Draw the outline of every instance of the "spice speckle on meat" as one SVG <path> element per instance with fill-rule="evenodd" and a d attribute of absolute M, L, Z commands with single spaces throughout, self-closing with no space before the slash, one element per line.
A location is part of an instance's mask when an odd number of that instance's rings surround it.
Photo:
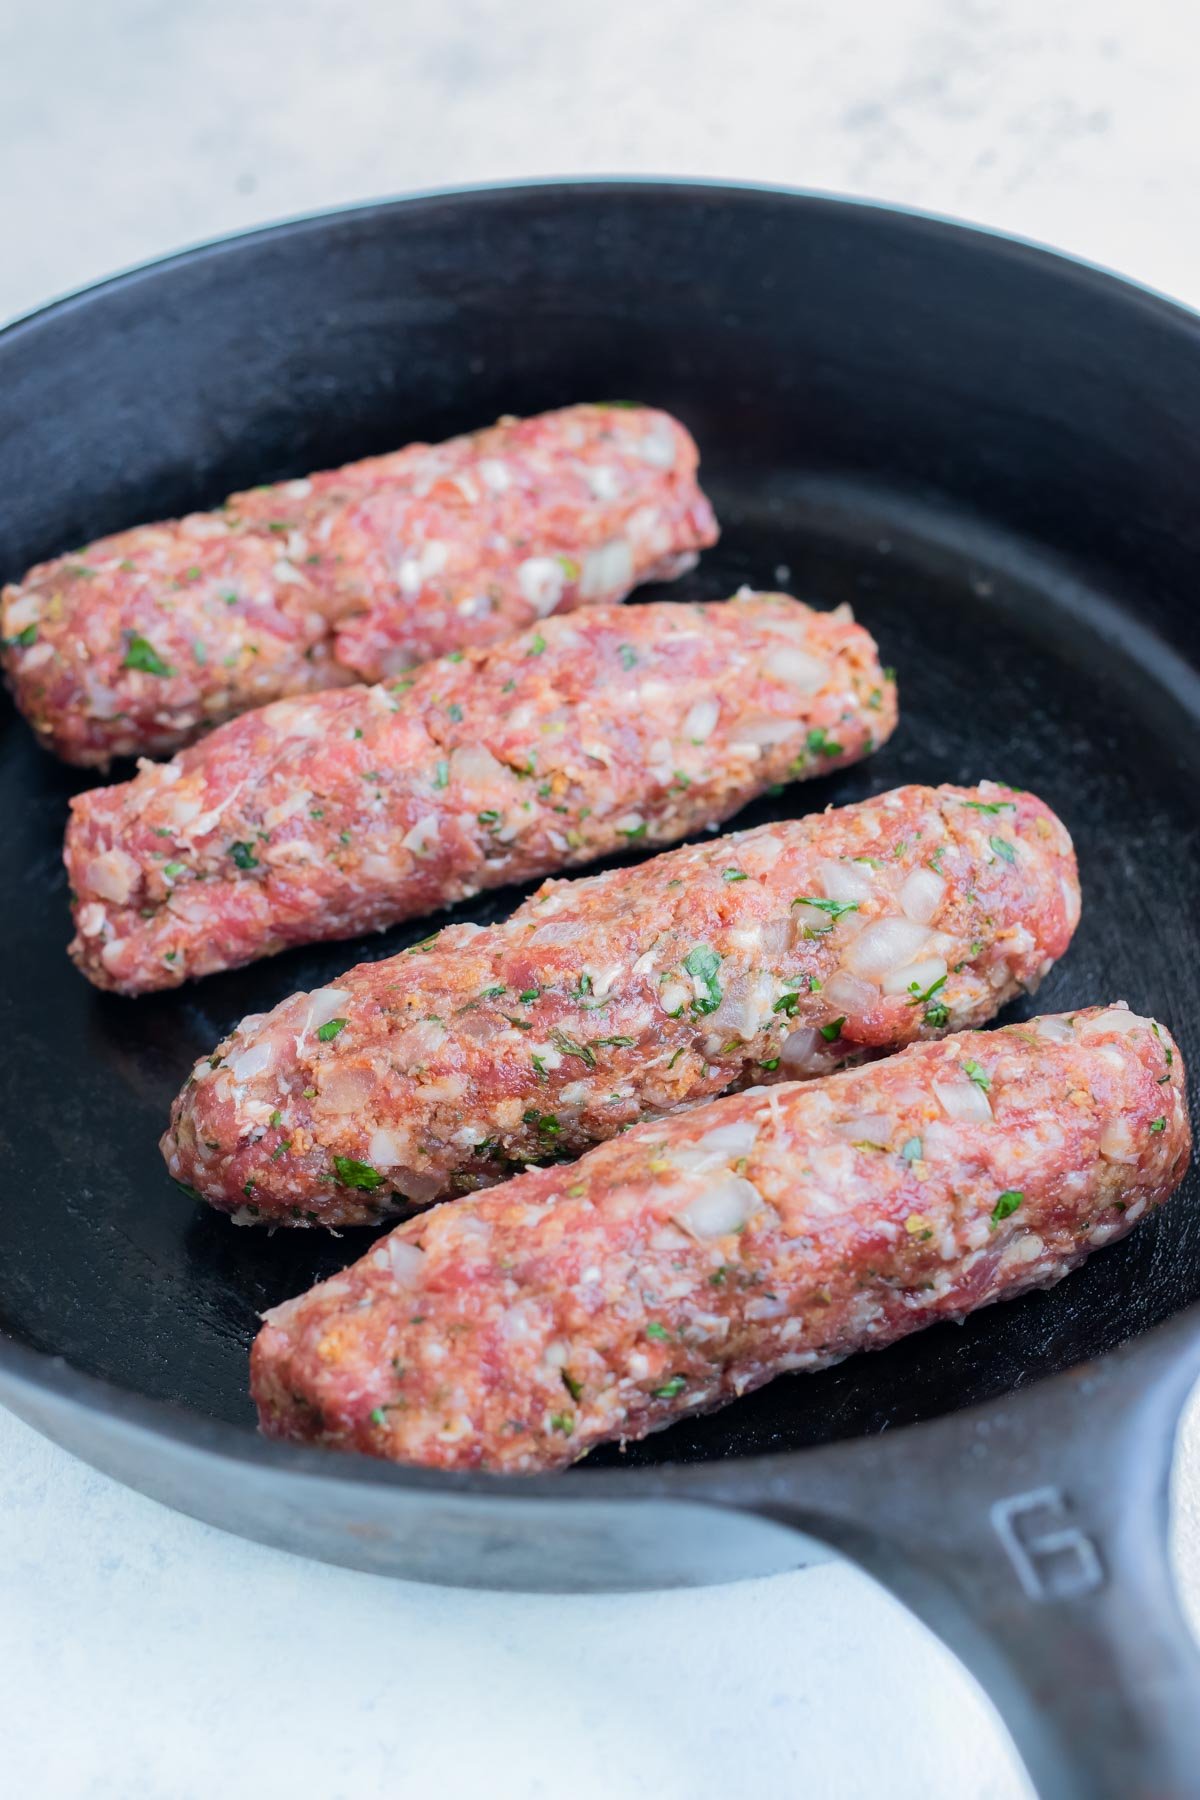
<path fill-rule="evenodd" d="M 128 994 L 168 986 L 304 942 L 346 937 L 433 911 L 483 889 L 535 877 L 621 850 L 672 841 L 728 815 L 773 783 L 819 774 L 860 759 L 895 728 L 896 697 L 871 638 L 843 609 L 823 614 L 784 596 L 745 594 L 731 603 L 589 607 L 492 644 L 444 657 L 394 681 L 277 703 L 232 721 L 164 765 L 145 764 L 134 781 L 76 796 L 65 849 L 76 928 L 70 954 L 93 982 Z"/>
<path fill-rule="evenodd" d="M 267 1434 L 441 1468 L 530 1473 L 560 1469 L 603 1441 L 637 1439 L 689 1413 L 711 1410 L 786 1371 L 815 1369 L 1006 1297 L 1049 1285 L 1169 1198 L 1188 1166 L 1190 1136 L 1181 1059 L 1166 1030 L 1118 1005 L 914 1046 L 885 1061 L 812 1083 L 750 1091 L 627 1133 L 570 1166 L 533 1170 L 492 1191 L 439 1207 L 393 1232 L 347 1271 L 269 1313 L 252 1353 L 252 1390 Z"/>
<path fill-rule="evenodd" d="M 104 767 L 114 756 L 166 753 L 222 720 L 277 698 L 396 675 L 416 663 L 473 644 L 488 643 L 560 609 L 622 600 L 637 583 L 675 577 L 718 535 L 711 509 L 696 482 L 697 451 L 687 431 L 668 415 L 650 408 L 585 405 L 498 425 L 436 446 L 421 444 L 335 470 L 234 495 L 217 511 L 125 531 L 38 566 L 0 595 L 1 657 L 17 704 L 46 746 L 70 762 Z"/>
<path fill-rule="evenodd" d="M 1079 916 L 1079 887 L 1069 835 L 1036 796 L 987 782 L 975 788 L 905 788 L 844 808 L 675 850 L 630 869 L 545 885 L 500 926 L 453 926 L 401 956 L 351 969 L 334 987 L 294 996 L 267 1014 L 249 1018 L 193 1074 L 175 1105 L 163 1148 L 173 1177 L 244 1222 L 344 1225 L 384 1217 L 406 1200 L 422 1202 L 502 1179 L 516 1166 L 579 1153 L 635 1123 L 746 1084 L 815 1075 L 913 1041 L 984 1022 L 1019 991 L 1031 991 L 1067 947 Z M 983 1090 L 969 1086 L 959 1105 L 986 1110 Z"/>

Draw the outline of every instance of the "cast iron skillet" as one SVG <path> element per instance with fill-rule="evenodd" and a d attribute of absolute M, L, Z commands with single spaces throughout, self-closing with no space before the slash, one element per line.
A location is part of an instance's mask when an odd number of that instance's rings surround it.
<path fill-rule="evenodd" d="M 1200 1066 L 1200 638 L 1193 593 L 1200 552 L 1200 321 L 1155 296 L 1041 250 L 924 217 L 793 193 L 676 184 L 540 185 L 425 197 L 308 220 L 196 250 L 65 301 L 0 333 L 0 578 L 100 532 L 216 502 L 229 490 L 579 399 L 634 397 L 674 409 L 695 431 L 725 536 L 678 594 L 722 597 L 744 581 L 854 606 L 900 671 L 902 728 L 869 763 L 747 809 L 744 824 L 852 800 L 899 783 L 1003 778 L 1035 789 L 1066 817 L 1079 845 L 1086 909 L 1075 946 L 1025 1013 L 1122 998 L 1167 1020 Z M 450 1477 L 268 1445 L 254 1436 L 245 1365 L 257 1312 L 361 1253 L 366 1237 L 238 1231 L 169 1184 L 155 1148 L 170 1100 L 193 1059 L 241 1016 L 424 934 L 424 923 L 356 947 L 315 950 L 140 1002 L 97 996 L 69 966 L 60 837 L 75 778 L 54 764 L 9 709 L 0 723 L 0 913 L 8 946 L 0 1071 L 0 1394 L 14 1410 L 96 1465 L 196 1516 L 291 1550 L 379 1572 L 460 1584 L 576 1589 L 713 1581 L 797 1564 L 813 1539 L 851 1554 L 907 1598 L 988 1683 L 1045 1794 L 1195 1794 L 1200 1775 L 1196 1672 L 1165 1567 L 1166 1482 L 1177 1410 L 1200 1361 L 1197 1176 L 1159 1217 L 1055 1289 L 815 1376 L 792 1376 L 728 1409 L 551 1480 Z M 457 910 L 487 922 L 512 908 L 511 891 Z"/>

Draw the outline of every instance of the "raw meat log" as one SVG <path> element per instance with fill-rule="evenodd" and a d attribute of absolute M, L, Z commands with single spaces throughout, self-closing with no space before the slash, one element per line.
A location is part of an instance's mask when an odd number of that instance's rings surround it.
<path fill-rule="evenodd" d="M 164 987 L 305 942 L 346 937 L 438 909 L 486 888 L 534 877 L 623 849 L 671 841 L 729 814 L 774 782 L 819 773 L 859 759 L 895 727 L 895 689 L 880 669 L 874 641 L 843 612 L 819 613 L 785 597 L 745 595 L 732 604 L 599 607 L 553 620 L 497 644 L 442 659 L 401 680 L 275 704 L 230 723 L 165 765 L 146 764 L 133 782 L 77 796 L 65 848 L 77 931 L 71 955 L 96 984 L 129 993 Z"/>
<path fill-rule="evenodd" d="M 337 470 L 232 496 L 218 511 L 128 530 L 37 567 L 2 595 L 3 661 L 16 702 L 46 745 L 69 762 L 105 767 L 114 756 L 167 753 L 221 720 L 273 700 L 362 679 L 376 681 L 448 651 L 494 640 L 556 610 L 624 598 L 637 583 L 677 576 L 718 536 L 710 506 L 696 484 L 697 452 L 689 433 L 670 416 L 648 408 L 590 405 L 500 424 L 437 446 L 419 444 Z"/>
<path fill-rule="evenodd" d="M 548 883 L 503 924 L 485 930 L 460 925 L 391 960 L 358 966 L 332 987 L 296 997 L 245 1023 L 196 1069 L 176 1104 L 163 1146 L 173 1176 L 243 1222 L 352 1224 L 501 1178 L 516 1165 L 579 1152 L 639 1121 L 753 1082 L 824 1074 L 840 1064 L 984 1021 L 1018 992 L 1032 989 L 1068 944 L 1079 915 L 1077 871 L 1068 833 L 1037 797 L 988 783 L 975 788 L 907 788 L 807 819 L 776 823 L 581 881 Z"/>
<path fill-rule="evenodd" d="M 270 1312 L 252 1353 L 252 1390 L 267 1434 L 441 1468 L 527 1473 L 560 1469 L 603 1441 L 637 1439 L 687 1414 L 711 1410 L 789 1370 L 812 1370 L 1001 1299 L 1051 1284 L 1171 1196 L 1188 1165 L 1190 1138 L 1181 1059 L 1166 1031 L 1118 1006 L 915 1045 L 889 1060 L 810 1083 L 758 1089 L 629 1132 L 570 1166 L 533 1170 L 492 1191 L 439 1207 L 399 1228 L 344 1273 Z"/>

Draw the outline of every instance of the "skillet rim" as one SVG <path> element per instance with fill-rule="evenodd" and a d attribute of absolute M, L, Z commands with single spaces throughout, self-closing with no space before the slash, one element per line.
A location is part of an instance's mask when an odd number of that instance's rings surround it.
<path fill-rule="evenodd" d="M 585 1480 L 564 1483 L 560 1475 L 524 1476 L 441 1471 L 269 1440 L 254 1430 L 200 1414 L 180 1403 L 154 1399 L 74 1368 L 63 1357 L 20 1344 L 0 1326 L 0 1402 L 23 1389 L 47 1394 L 71 1409 L 163 1439 L 199 1454 L 323 1483 L 386 1486 L 465 1499 L 489 1494 L 537 1502 L 565 1499 L 635 1502 L 667 1497 L 704 1502 L 728 1499 L 720 1490 L 730 1481 L 760 1490 L 773 1472 L 794 1471 L 800 1460 L 850 1456 L 876 1439 L 858 1436 L 786 1451 L 692 1463 L 590 1469 Z M 459 184 L 326 208 L 194 243 L 84 285 L 0 324 L 0 344 L 87 306 L 110 291 L 133 287 L 174 269 L 263 243 L 425 207 L 496 203 L 543 192 L 566 199 L 574 193 L 668 201 L 699 194 L 730 204 L 781 202 L 823 212 L 855 211 L 897 219 L 936 238 L 978 239 L 992 254 L 1037 266 L 1090 287 L 1123 289 L 1126 301 L 1146 307 L 1165 327 L 1183 328 L 1200 340 L 1200 309 L 1104 264 L 1021 235 L 904 204 L 783 184 L 674 176 L 601 174 Z M 1156 1361 L 1174 1355 L 1200 1324 L 1199 1300 L 1104 1354 L 1032 1380 L 1030 1386 L 898 1428 L 900 1434 L 922 1433 L 955 1416 L 967 1419 L 1017 1398 L 1029 1412 L 1035 1395 L 1072 1378 L 1082 1368 L 1143 1356 Z"/>

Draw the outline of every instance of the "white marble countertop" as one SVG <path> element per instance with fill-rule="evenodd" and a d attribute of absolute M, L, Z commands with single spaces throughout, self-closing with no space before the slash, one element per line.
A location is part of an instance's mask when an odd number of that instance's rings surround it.
<path fill-rule="evenodd" d="M 9 0 L 0 7 L 0 319 L 144 257 L 279 216 L 422 186 L 539 174 L 636 171 L 755 178 L 877 196 L 971 218 L 1061 245 L 1200 305 L 1200 137 L 1194 132 L 1196 15 L 1186 0 L 862 0 L 852 8 L 805 0 L 606 0 L 443 0 L 441 7 L 375 0 Z M 980 1692 L 937 1643 L 863 1576 L 839 1564 L 727 1589 L 606 1599 L 493 1596 L 423 1588 L 313 1565 L 224 1536 L 117 1487 L 0 1412 L 0 1730 L 9 1792 L 106 1800 L 437 1794 L 440 1800 L 554 1800 L 569 1787 L 576 1800 L 715 1800 L 730 1795 L 1007 1800 L 1028 1788 Z M 1200 1418 L 1185 1436 L 1177 1479 L 1177 1559 L 1194 1618 L 1200 1610 Z"/>

